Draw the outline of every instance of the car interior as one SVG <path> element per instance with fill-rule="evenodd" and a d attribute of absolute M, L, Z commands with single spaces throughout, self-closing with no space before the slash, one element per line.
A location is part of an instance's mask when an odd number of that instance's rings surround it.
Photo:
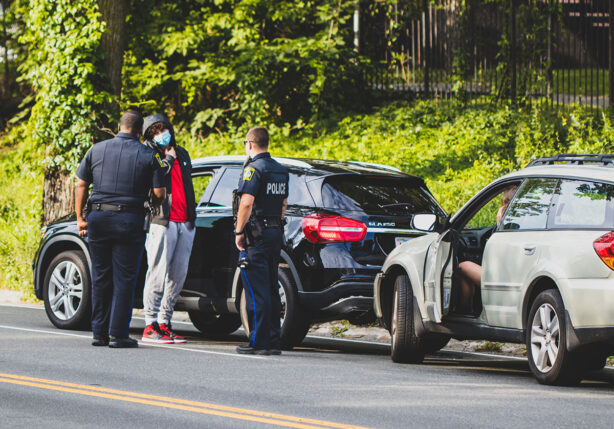
<path fill-rule="evenodd" d="M 479 279 L 484 251 L 488 240 L 496 229 L 516 191 L 521 182 L 517 181 L 504 184 L 493 189 L 478 200 L 462 219 L 461 217 L 454 227 L 454 232 L 451 237 L 455 251 L 453 264 L 452 289 L 450 307 L 450 314 L 477 317 L 481 314 L 482 306 Z"/>

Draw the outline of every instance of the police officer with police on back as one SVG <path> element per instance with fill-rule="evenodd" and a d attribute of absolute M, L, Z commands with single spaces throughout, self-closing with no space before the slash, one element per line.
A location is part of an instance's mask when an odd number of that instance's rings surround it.
<path fill-rule="evenodd" d="M 90 149 L 78 167 L 75 200 L 78 230 L 81 236 L 87 236 L 92 262 L 92 319 L 93 345 L 117 348 L 138 347 L 137 341 L 128 337 L 128 330 L 132 313 L 134 289 L 138 273 L 138 267 L 143 251 L 147 226 L 146 221 L 145 202 L 149 191 L 152 187 L 158 205 L 167 196 L 161 159 L 154 150 L 140 143 L 138 139 L 143 122 L 141 114 L 135 111 L 127 111 L 122 115 L 119 126 L 119 132 L 114 138 L 97 143 Z M 90 183 L 94 185 L 88 204 L 87 221 L 83 215 Z"/>
<path fill-rule="evenodd" d="M 280 334 L 280 325 L 281 305 L 278 287 L 278 268 L 283 238 L 283 221 L 287 205 L 289 175 L 287 169 L 273 159 L 268 151 L 269 137 L 267 130 L 262 127 L 254 127 L 246 134 L 245 147 L 248 157 L 237 191 L 240 198 L 235 229 L 236 245 L 241 252 L 242 279 L 250 323 L 249 345 L 238 345 L 236 351 L 241 354 L 281 355 Z"/>

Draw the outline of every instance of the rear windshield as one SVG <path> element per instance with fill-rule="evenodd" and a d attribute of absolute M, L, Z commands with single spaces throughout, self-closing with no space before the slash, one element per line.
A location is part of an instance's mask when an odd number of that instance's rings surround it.
<path fill-rule="evenodd" d="M 393 178 L 375 178 L 355 176 L 334 176 L 326 179 L 322 187 L 322 197 L 324 208 L 360 211 L 370 214 L 405 215 L 417 213 L 432 213 L 443 216 L 443 212 L 426 188 L 422 185 L 415 181 Z"/>

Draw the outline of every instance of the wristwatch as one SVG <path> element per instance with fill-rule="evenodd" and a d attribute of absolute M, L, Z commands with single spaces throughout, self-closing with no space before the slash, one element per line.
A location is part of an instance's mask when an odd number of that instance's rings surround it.
<path fill-rule="evenodd" d="M 240 232 L 235 231 L 235 236 L 239 236 L 244 234 L 244 231 L 240 231 Z"/>

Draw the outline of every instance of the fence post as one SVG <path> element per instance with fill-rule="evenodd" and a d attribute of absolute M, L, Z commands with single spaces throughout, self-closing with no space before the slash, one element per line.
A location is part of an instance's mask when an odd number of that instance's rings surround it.
<path fill-rule="evenodd" d="M 614 0 L 609 0 L 609 106 L 614 108 Z"/>
<path fill-rule="evenodd" d="M 516 0 L 510 0 L 510 66 L 511 70 L 510 95 L 512 103 L 515 104 L 516 100 Z"/>
<path fill-rule="evenodd" d="M 429 0 L 424 0 L 424 33 L 424 52 L 423 56 L 424 60 L 424 88 L 426 96 L 429 97 L 430 95 L 430 69 L 430 35 L 431 27 L 430 29 L 429 9 Z"/>

